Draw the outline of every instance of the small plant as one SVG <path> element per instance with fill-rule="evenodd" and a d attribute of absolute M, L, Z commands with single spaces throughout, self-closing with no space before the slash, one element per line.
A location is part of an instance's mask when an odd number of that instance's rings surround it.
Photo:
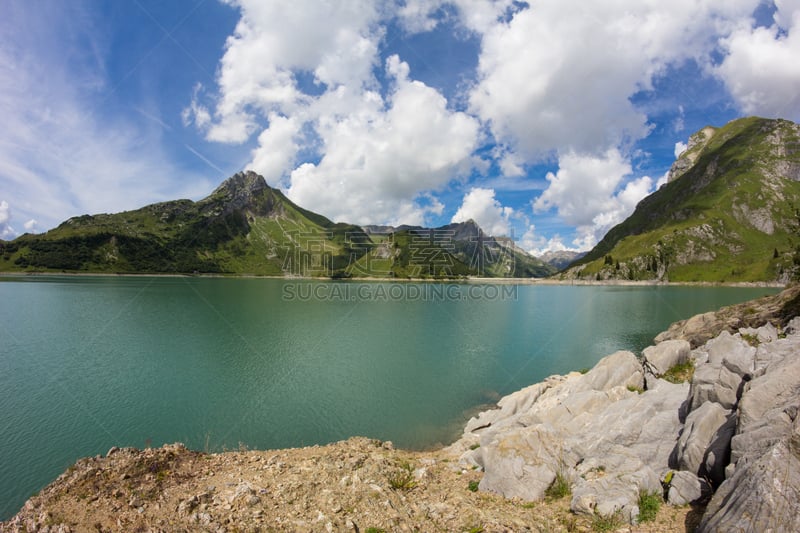
<path fill-rule="evenodd" d="M 760 342 L 757 335 L 742 333 L 741 338 L 745 341 L 751 346 L 755 347 L 759 346 Z"/>
<path fill-rule="evenodd" d="M 468 485 L 468 490 L 472 492 L 477 492 L 479 487 L 479 482 L 477 481 L 470 481 Z"/>
<path fill-rule="evenodd" d="M 409 463 L 405 462 L 401 466 L 399 470 L 389 476 L 388 480 L 391 488 L 397 490 L 410 490 L 415 487 L 417 483 L 414 479 L 413 467 Z"/>
<path fill-rule="evenodd" d="M 481 445 L 478 443 L 472 445 L 468 448 L 471 450 L 475 450 L 479 448 L 480 448 Z"/>
<path fill-rule="evenodd" d="M 688 360 L 688 361 L 674 365 L 665 372 L 662 378 L 671 383 L 679 384 L 685 382 L 691 382 L 695 369 L 693 360 Z"/>
<path fill-rule="evenodd" d="M 468 529 L 468 533 L 482 533 L 485 531 L 484 530 L 483 526 L 475 526 Z"/>
<path fill-rule="evenodd" d="M 579 373 L 583 374 L 587 374 L 590 370 L 590 368 L 586 367 L 579 369 Z"/>
<path fill-rule="evenodd" d="M 628 385 L 627 388 L 628 391 L 633 392 L 640 394 L 644 393 L 644 389 L 641 389 L 643 388 L 632 385 Z"/>
<path fill-rule="evenodd" d="M 553 500 L 560 499 L 571 494 L 571 489 L 568 481 L 565 475 L 561 472 L 559 472 L 550 486 L 546 489 L 545 494 L 546 498 Z"/>
<path fill-rule="evenodd" d="M 639 522 L 641 523 L 654 521 L 661 505 L 662 499 L 657 493 L 651 493 L 642 491 L 639 495 L 638 503 L 639 511 Z"/>
<path fill-rule="evenodd" d="M 620 528 L 624 523 L 623 519 L 620 511 L 616 511 L 613 515 L 607 516 L 603 516 L 598 514 L 594 514 L 592 519 L 591 526 L 593 531 L 602 532 L 607 532 L 614 531 Z"/>
<path fill-rule="evenodd" d="M 385 530 L 381 528 L 369 527 L 365 529 L 366 533 L 386 533 L 386 530 Z"/>

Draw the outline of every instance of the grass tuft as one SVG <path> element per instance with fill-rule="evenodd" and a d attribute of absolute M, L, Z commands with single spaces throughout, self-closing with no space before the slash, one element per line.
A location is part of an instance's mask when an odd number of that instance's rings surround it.
<path fill-rule="evenodd" d="M 610 516 L 603 516 L 598 514 L 594 514 L 592 519 L 591 526 L 593 531 L 602 532 L 608 532 L 615 531 L 624 525 L 624 521 L 619 510 Z"/>
<path fill-rule="evenodd" d="M 412 490 L 417 484 L 414 478 L 413 468 L 409 463 L 405 462 L 401 466 L 399 470 L 388 476 L 388 480 L 391 488 L 395 490 Z"/>
<path fill-rule="evenodd" d="M 571 489 L 568 481 L 566 477 L 563 473 L 559 472 L 554 480 L 546 490 L 545 493 L 546 498 L 552 500 L 560 499 L 571 494 Z"/>
<path fill-rule="evenodd" d="M 679 384 L 685 382 L 691 382 L 692 380 L 695 369 L 694 363 L 691 359 L 687 361 L 673 366 L 666 371 L 662 378 L 671 383 Z"/>
<path fill-rule="evenodd" d="M 642 491 L 639 495 L 638 505 L 639 509 L 639 522 L 642 523 L 654 521 L 662 503 L 662 497 L 656 493 L 650 493 Z"/>

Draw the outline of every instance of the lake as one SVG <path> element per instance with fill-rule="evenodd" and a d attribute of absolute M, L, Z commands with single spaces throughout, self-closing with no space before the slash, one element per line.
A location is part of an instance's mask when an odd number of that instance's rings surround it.
<path fill-rule="evenodd" d="M 358 435 L 393 441 L 398 447 L 423 448 L 449 443 L 459 435 L 468 417 L 508 393 L 555 374 L 593 366 L 600 358 L 621 348 L 638 352 L 674 320 L 778 291 L 766 288 L 630 286 L 582 286 L 332 282 L 292 280 L 167 277 L 0 276 L 0 520 L 11 517 L 29 496 L 51 481 L 78 458 L 105 452 L 112 446 L 145 447 L 180 441 L 195 449 L 275 448 L 326 443 Z"/>

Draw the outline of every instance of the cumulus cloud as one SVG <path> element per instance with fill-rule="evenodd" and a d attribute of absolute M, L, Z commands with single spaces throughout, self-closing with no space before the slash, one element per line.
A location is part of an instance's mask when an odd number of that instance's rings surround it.
<path fill-rule="evenodd" d="M 497 23 L 484 33 L 479 66 L 479 82 L 470 95 L 471 109 L 489 124 L 497 139 L 512 146 L 531 159 L 550 152 L 572 150 L 585 153 L 597 153 L 646 136 L 650 129 L 646 115 L 632 104 L 630 98 L 639 91 L 651 89 L 654 77 L 662 73 L 668 65 L 703 56 L 715 46 L 712 37 L 739 18 L 749 16 L 757 4 L 756 0 L 739 0 L 722 3 L 710 1 L 680 0 L 673 2 L 602 2 L 588 3 L 577 0 L 541 0 L 515 15 L 509 23 Z M 578 12 L 582 16 L 564 16 Z"/>
<path fill-rule="evenodd" d="M 7 240 L 16 237 L 17 233 L 10 225 L 11 215 L 10 207 L 7 201 L 3 200 L 0 203 L 0 238 Z"/>
<path fill-rule="evenodd" d="M 250 168 L 265 177 L 268 183 L 273 186 L 280 185 L 282 177 L 292 169 L 299 146 L 297 140 L 302 124 L 297 119 L 278 115 L 274 113 L 269 116 L 269 127 L 263 130 L 258 138 L 258 146 L 253 152 L 253 157 Z"/>
<path fill-rule="evenodd" d="M 676 159 L 688 149 L 688 145 L 683 142 L 679 141 L 675 143 L 674 150 L 674 155 Z"/>
<path fill-rule="evenodd" d="M 23 226 L 27 232 L 31 233 L 35 233 L 38 229 L 38 221 L 34 219 L 29 219 L 31 220 L 26 221 Z"/>
<path fill-rule="evenodd" d="M 721 65 L 716 68 L 716 72 L 725 83 L 735 100 L 745 113 L 773 117 L 800 119 L 800 68 L 800 17 L 800 2 L 796 0 L 775 0 L 774 24 L 770 27 L 754 27 L 750 24 L 742 25 L 721 43 L 726 55 Z"/>
<path fill-rule="evenodd" d="M 569 224 L 577 227 L 578 237 L 574 243 L 581 249 L 591 248 L 612 227 L 631 214 L 637 203 L 652 190 L 653 180 L 646 176 L 630 181 L 620 189 L 626 176 L 633 172 L 630 164 L 617 149 L 611 149 L 601 156 L 587 156 L 575 153 L 566 154 L 559 159 L 559 170 L 555 173 L 548 173 L 546 178 L 549 183 L 548 188 L 533 202 L 534 211 L 540 213 L 554 209 L 561 218 Z"/>
<path fill-rule="evenodd" d="M 342 86 L 355 90 L 376 84 L 371 71 L 378 60 L 378 45 L 382 36 L 375 28 L 379 12 L 376 4 L 368 0 L 347 0 L 321 3 L 314 0 L 299 0 L 291 2 L 264 2 L 260 0 L 230 0 L 241 12 L 241 17 L 232 36 L 227 40 L 225 53 L 221 61 L 217 79 L 219 95 L 207 133 L 208 140 L 229 143 L 242 143 L 258 129 L 258 120 L 276 112 L 289 116 L 306 105 L 311 98 L 297 83 L 298 73 L 310 73 L 318 87 L 333 89 Z M 185 114 L 197 121 L 206 107 L 194 99 Z"/>
<path fill-rule="evenodd" d="M 477 140 L 478 122 L 464 113 L 449 111 L 444 97 L 435 90 L 409 78 L 409 66 L 393 56 L 387 60 L 386 71 L 394 79 L 394 90 L 386 104 L 378 94 L 370 91 L 364 93 L 355 113 L 344 117 L 321 115 L 316 129 L 322 140 L 324 155 L 319 164 L 305 163 L 292 172 L 288 195 L 292 200 L 313 210 L 317 210 L 336 220 L 346 220 L 358 223 L 391 223 L 422 224 L 430 208 L 416 201 L 424 191 L 434 190 L 446 184 L 455 176 L 468 171 Z"/>
<path fill-rule="evenodd" d="M 495 193 L 494 189 L 473 188 L 464 196 L 462 204 L 452 219 L 452 223 L 465 222 L 472 219 L 489 235 L 496 236 L 508 236 L 512 233 L 510 220 L 514 215 L 514 210 L 509 207 L 503 207 L 500 202 L 495 199 Z"/>

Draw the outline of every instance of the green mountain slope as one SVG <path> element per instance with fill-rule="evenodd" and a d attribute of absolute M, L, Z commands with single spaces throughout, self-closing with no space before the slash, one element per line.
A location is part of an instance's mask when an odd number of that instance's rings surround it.
<path fill-rule="evenodd" d="M 798 234 L 796 208 L 800 208 L 800 126 L 785 120 L 771 120 L 752 117 L 733 121 L 719 129 L 708 127 L 693 135 L 688 148 L 673 165 L 668 183 L 640 202 L 631 216 L 608 233 L 600 243 L 584 257 L 575 262 L 561 277 L 569 278 L 608 279 L 653 279 L 675 281 L 786 281 L 794 268 L 793 254 Z"/>
<path fill-rule="evenodd" d="M 235 174 L 202 201 L 179 200 L 150 205 L 137 210 L 114 214 L 85 215 L 72 218 L 45 234 L 35 235 L 26 234 L 10 242 L 0 241 L 0 271 L 59 271 L 127 273 L 217 273 L 325 277 L 375 277 L 544 276 L 553 273 L 525 253 L 509 252 L 487 267 L 469 263 L 463 249 L 472 245 L 474 255 L 480 248 L 485 254 L 499 247 L 491 237 L 476 247 L 469 241 L 484 233 L 473 223 L 437 229 L 409 228 L 367 234 L 360 226 L 338 223 L 295 205 L 279 191 L 269 187 L 261 176 L 248 172 Z"/>

